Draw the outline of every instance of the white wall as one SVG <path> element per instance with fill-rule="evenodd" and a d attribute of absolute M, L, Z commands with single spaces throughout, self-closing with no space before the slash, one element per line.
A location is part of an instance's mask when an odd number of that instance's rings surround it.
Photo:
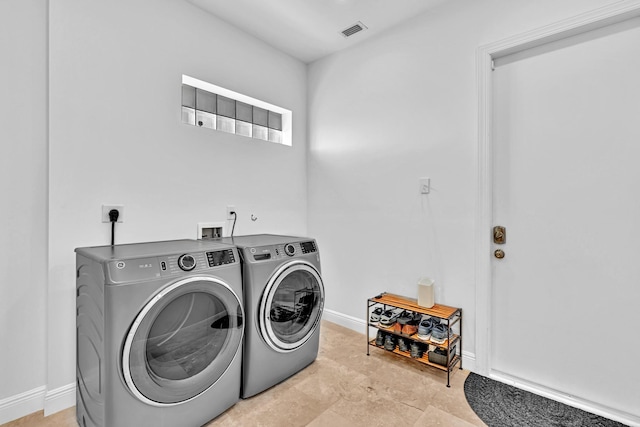
<path fill-rule="evenodd" d="M 39 0 L 0 1 L 0 145 L 2 151 L 0 158 L 0 302 L 0 409 L 11 403 L 16 395 L 42 387 L 45 382 L 45 308 L 47 248 L 47 107 L 46 103 L 47 81 L 46 51 L 47 47 L 46 3 Z"/>
<path fill-rule="evenodd" d="M 438 286 L 436 302 L 462 307 L 464 315 L 463 347 L 469 361 L 473 362 L 475 351 L 475 319 L 474 247 L 477 162 L 477 114 L 476 53 L 479 46 L 548 24 L 614 2 L 600 0 L 488 1 L 458 0 L 446 3 L 374 39 L 314 63 L 309 67 L 309 234 L 317 237 L 323 256 L 323 275 L 327 290 L 327 308 L 364 321 L 366 298 L 387 291 L 416 297 L 416 280 L 423 275 L 434 277 Z M 419 195 L 418 177 L 431 177 L 432 194 Z"/>
<path fill-rule="evenodd" d="M 75 247 L 109 244 L 110 226 L 99 221 L 102 203 L 124 204 L 125 222 L 116 229 L 116 243 L 196 237 L 197 222 L 225 220 L 227 204 L 234 204 L 239 215 L 235 234 L 258 232 L 306 234 L 306 65 L 229 26 L 185 1 L 155 0 L 88 2 L 81 0 L 60 0 L 50 3 L 50 159 L 49 266 L 47 380 L 51 405 L 44 404 L 47 413 L 69 403 L 54 401 L 75 378 Z M 181 124 L 181 77 L 183 73 L 293 111 L 293 148 Z M 250 220 L 251 213 L 260 218 L 255 223 Z"/>
<path fill-rule="evenodd" d="M 454 0 L 377 38 L 309 66 L 308 86 L 305 66 L 182 1 L 148 0 L 101 2 L 58 0 L 50 4 L 50 159 L 47 153 L 47 10 L 43 0 L 5 0 L 0 3 L 0 86 L 1 177 L 2 194 L 0 254 L 0 340 L 4 347 L 21 350 L 0 352 L 0 406 L 25 392 L 47 386 L 51 411 L 74 379 L 74 247 L 108 243 L 110 226 L 99 221 L 101 203 L 125 204 L 125 223 L 117 226 L 118 243 L 194 237 L 197 222 L 222 220 L 226 204 L 235 204 L 240 215 L 236 233 L 272 231 L 317 236 L 321 249 L 328 308 L 363 320 L 365 298 L 384 290 L 412 295 L 419 275 L 433 275 L 442 288 L 440 301 L 465 308 L 465 351 L 475 353 L 473 252 L 477 124 L 475 57 L 477 47 L 615 1 L 595 0 L 515 0 Z M 294 148 L 288 148 L 180 125 L 180 75 L 185 73 L 294 111 Z M 419 196 L 417 178 L 429 175 L 433 186 L 430 196 Z M 248 218 L 252 213 L 260 218 L 255 224 Z"/>

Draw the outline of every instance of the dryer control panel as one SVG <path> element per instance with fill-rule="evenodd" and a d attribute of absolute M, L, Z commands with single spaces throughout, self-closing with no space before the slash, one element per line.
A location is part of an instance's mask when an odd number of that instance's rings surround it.
<path fill-rule="evenodd" d="M 262 261 L 283 259 L 315 253 L 318 251 L 314 241 L 306 241 L 304 242 L 296 242 L 270 246 L 258 247 L 254 247 L 247 249 L 249 257 L 253 261 Z"/>
<path fill-rule="evenodd" d="M 225 249 L 213 251 L 187 253 L 164 256 L 110 261 L 108 265 L 109 273 L 112 281 L 116 283 L 147 280 L 169 275 L 204 272 L 216 268 L 237 263 L 237 257 L 233 249 Z"/>
<path fill-rule="evenodd" d="M 184 271 L 191 272 L 207 271 L 208 269 L 236 263 L 236 257 L 233 249 L 222 249 L 224 250 L 209 251 L 205 252 L 189 253 L 169 256 L 160 261 L 161 270 L 170 274 L 176 274 Z"/>

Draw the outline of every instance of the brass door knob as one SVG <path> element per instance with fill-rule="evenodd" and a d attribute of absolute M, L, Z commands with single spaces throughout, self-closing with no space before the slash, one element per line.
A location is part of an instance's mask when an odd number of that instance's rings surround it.
<path fill-rule="evenodd" d="M 494 256 L 499 259 L 500 259 L 504 258 L 505 254 L 504 250 L 498 249 L 494 251 Z"/>
<path fill-rule="evenodd" d="M 495 226 L 493 229 L 493 237 L 494 243 L 499 244 L 505 244 L 506 242 L 506 228 L 502 226 Z"/>

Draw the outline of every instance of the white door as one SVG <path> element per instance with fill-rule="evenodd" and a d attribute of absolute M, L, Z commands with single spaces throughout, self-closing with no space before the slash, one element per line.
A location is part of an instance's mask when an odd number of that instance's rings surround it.
<path fill-rule="evenodd" d="M 497 61 L 493 77 L 494 120 L 493 187 L 494 225 L 506 226 L 506 244 L 492 246 L 491 251 L 503 249 L 504 259 L 493 258 L 492 341 L 490 366 L 493 373 L 640 416 L 640 372 L 637 368 L 640 352 L 638 340 L 640 320 L 640 20 L 632 20 L 540 47 Z"/>

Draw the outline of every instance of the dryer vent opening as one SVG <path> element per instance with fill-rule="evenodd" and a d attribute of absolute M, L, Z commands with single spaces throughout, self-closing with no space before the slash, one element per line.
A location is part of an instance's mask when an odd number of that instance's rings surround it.
<path fill-rule="evenodd" d="M 362 31 L 368 29 L 362 22 L 358 21 L 358 22 L 340 32 L 346 38 L 352 36 L 357 33 Z"/>

